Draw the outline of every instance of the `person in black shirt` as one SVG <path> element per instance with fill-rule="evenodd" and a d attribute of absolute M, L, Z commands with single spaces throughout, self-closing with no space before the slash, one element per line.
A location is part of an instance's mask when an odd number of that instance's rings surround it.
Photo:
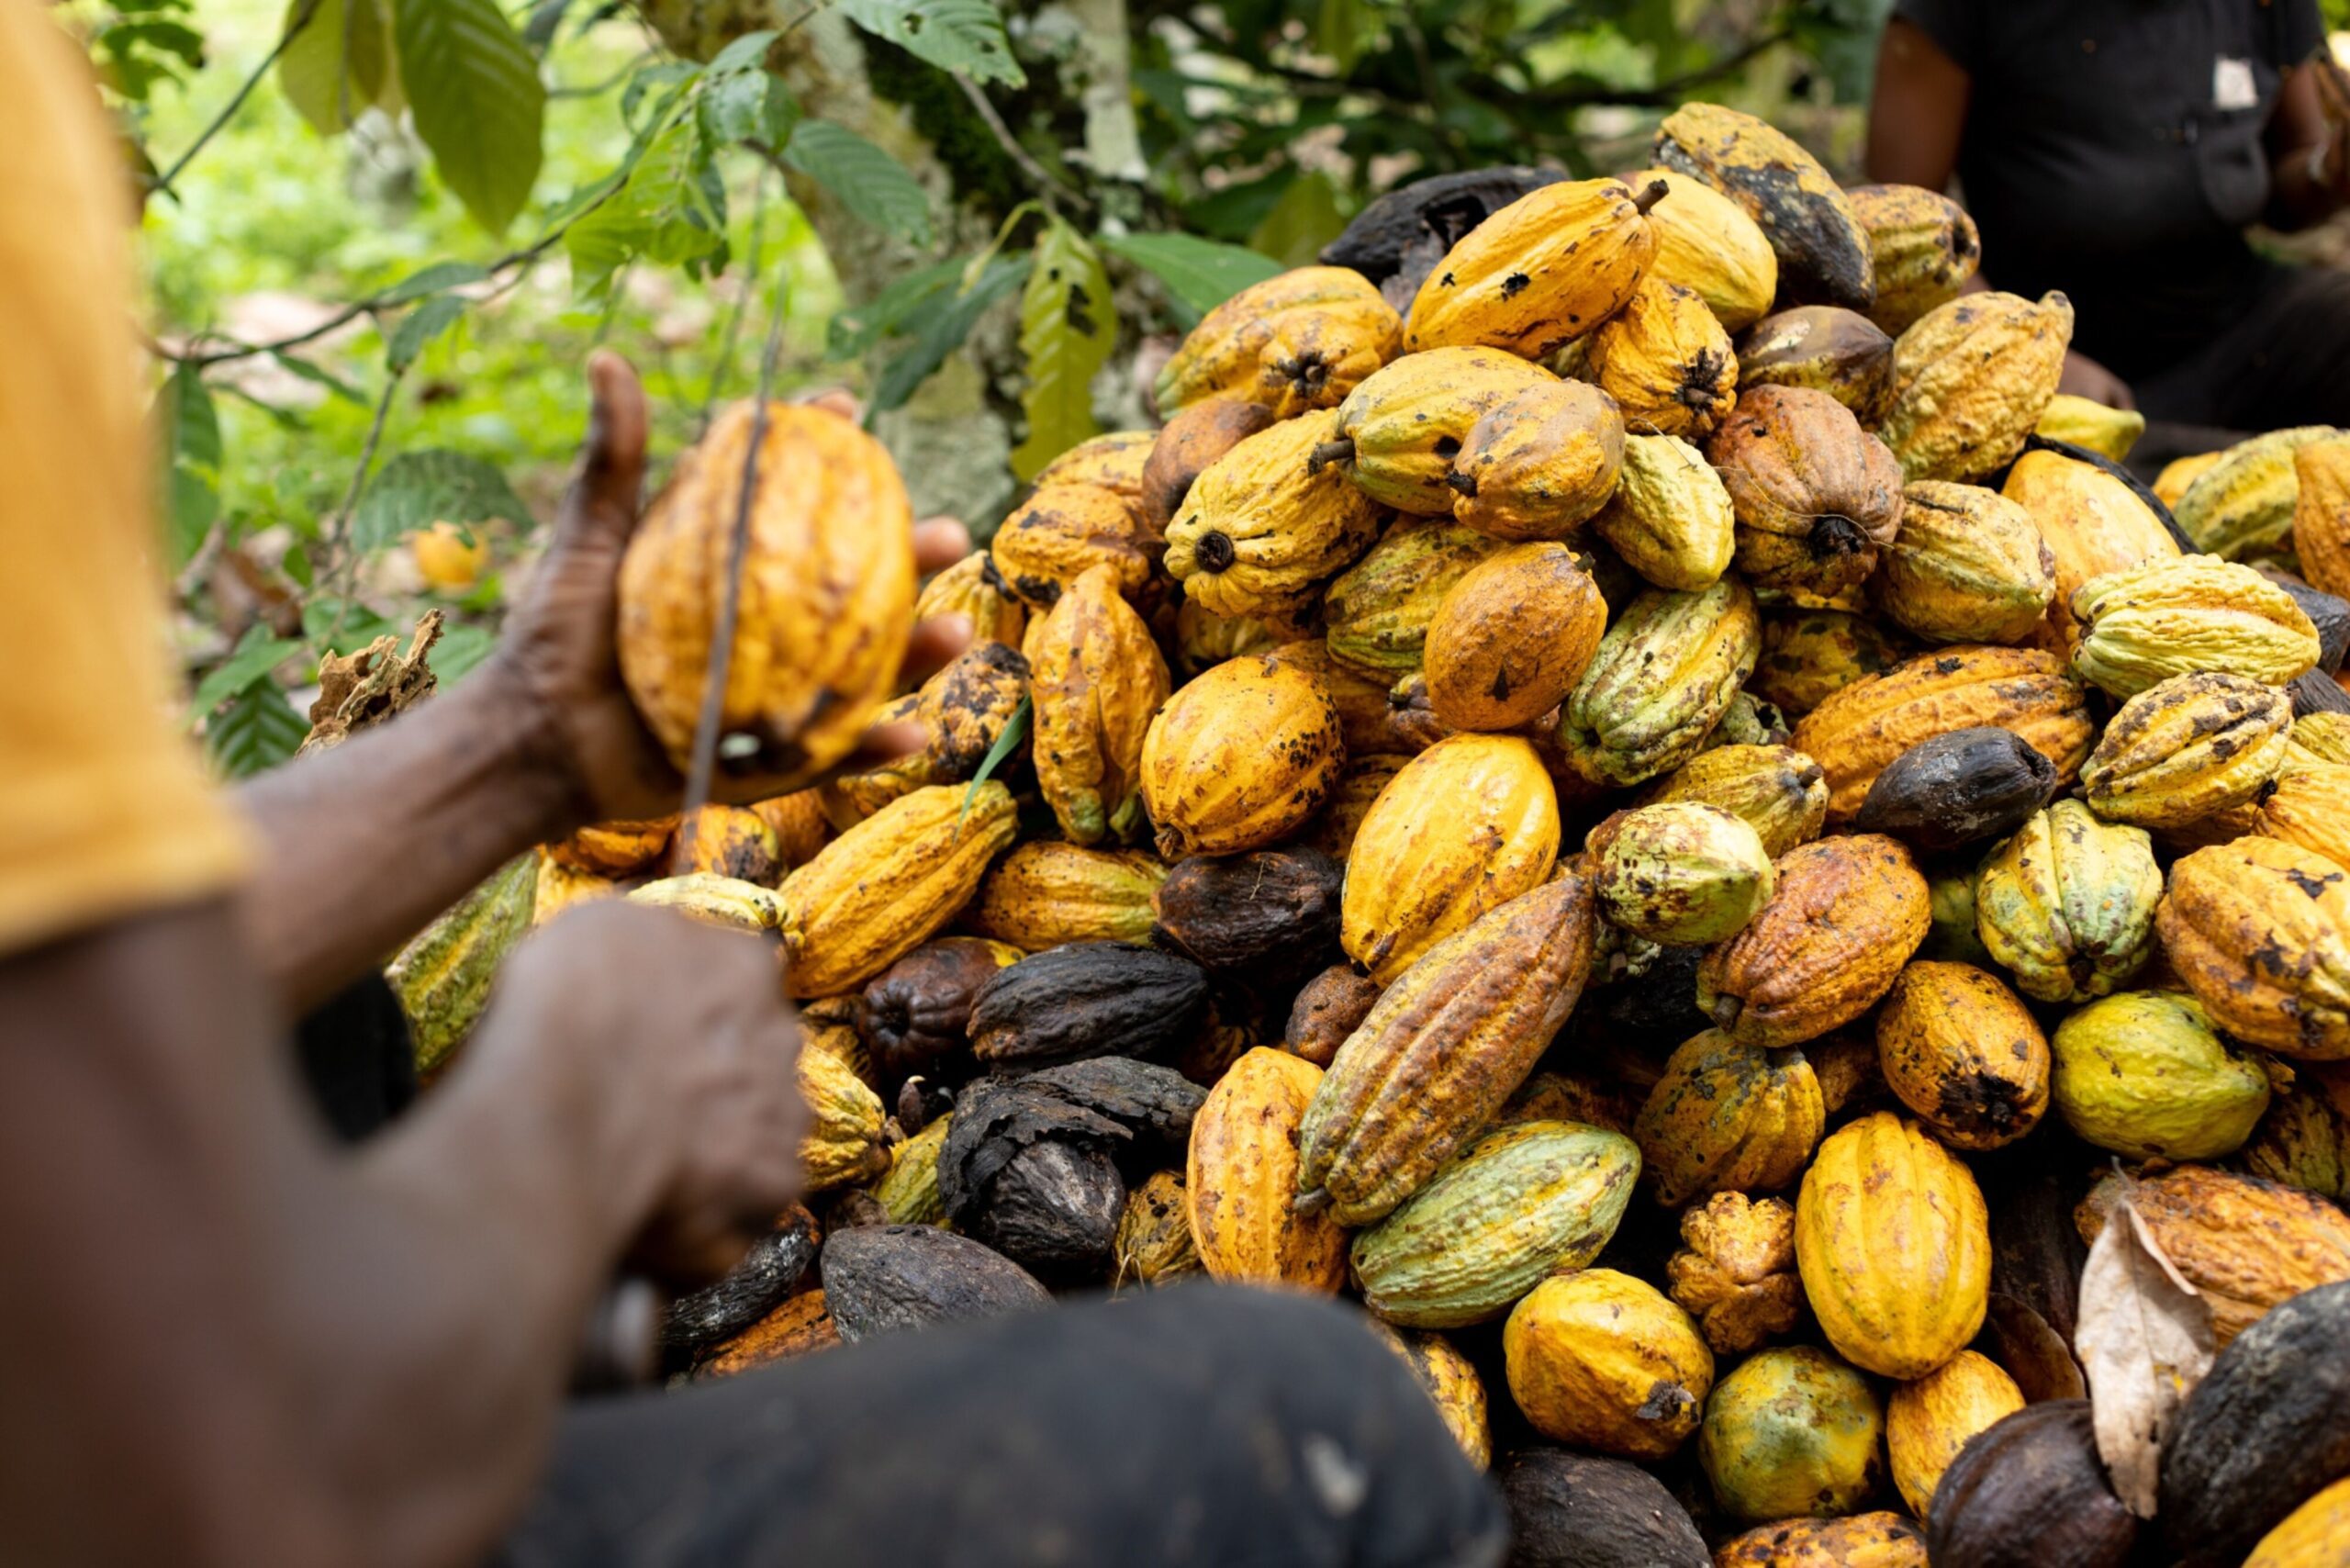
<path fill-rule="evenodd" d="M 1943 190 L 1953 174 L 1983 239 L 1984 275 L 1974 284 L 2032 297 L 2060 288 L 2077 312 L 2063 388 L 2172 424 L 2247 431 L 2350 420 L 2350 277 L 2326 269 L 2288 267 L 2258 254 L 2243 232 L 2253 222 L 2289 230 L 2319 223 L 2350 200 L 2350 143 L 2326 118 L 2309 57 L 2325 42 L 2315 0 L 2092 0 L 2052 5 L 1998 0 L 1898 0 L 1881 43 L 1865 160 L 1870 179 Z"/>

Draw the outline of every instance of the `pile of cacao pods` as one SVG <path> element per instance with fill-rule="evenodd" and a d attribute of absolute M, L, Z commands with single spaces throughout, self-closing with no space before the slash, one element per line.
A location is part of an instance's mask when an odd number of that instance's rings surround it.
<path fill-rule="evenodd" d="M 1967 292 L 1977 244 L 1956 205 L 1914 187 L 1845 189 L 1762 121 L 1695 104 L 1663 120 L 1650 170 L 1585 182 L 1520 169 L 1425 181 L 1378 202 L 1313 265 L 1244 290 L 1197 324 L 1158 380 L 1163 430 L 1104 435 L 1055 462 L 984 550 L 918 586 L 904 489 L 882 449 L 847 421 L 803 408 L 730 412 L 655 504 L 622 572 L 621 663 L 646 722 L 682 761 L 696 726 L 751 440 L 761 445 L 720 765 L 803 786 L 836 765 L 875 717 L 919 722 L 928 745 L 890 766 L 686 820 L 602 824 L 509 868 L 396 965 L 429 1068 L 455 1046 L 510 942 L 571 901 L 621 894 L 778 935 L 807 1027 L 810 1200 L 727 1282 L 676 1305 L 664 1333 L 675 1372 L 705 1378 L 924 1323 L 1205 1276 L 1359 1298 L 1480 1464 L 1499 1453 L 1523 1563 L 2325 1564 L 2350 1560 L 2350 701 L 2336 682 L 2350 616 L 2350 435 L 2291 430 L 2173 466 L 2151 490 L 2118 466 L 2135 419 L 2054 395 L 2072 321 L 2065 300 Z M 2098 1457 L 2075 1341 L 2083 1249 L 2124 1197 L 2174 1270 L 2210 1299 L 2222 1350 L 2164 1449 L 2157 1515 L 2124 1506 Z M 973 647 L 915 691 L 890 685 L 916 617 L 969 616 Z"/>

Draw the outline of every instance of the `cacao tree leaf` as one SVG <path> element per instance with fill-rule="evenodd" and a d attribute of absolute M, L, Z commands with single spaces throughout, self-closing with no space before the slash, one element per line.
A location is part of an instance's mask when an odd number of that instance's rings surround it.
<path fill-rule="evenodd" d="M 1015 88 L 1025 85 L 1025 74 L 1013 56 L 1000 13 L 990 0 L 845 0 L 842 10 L 858 28 L 902 48 L 929 64 L 967 76 L 978 84 L 999 83 Z"/>
<path fill-rule="evenodd" d="M 304 646 L 299 640 L 274 637 L 264 625 L 257 623 L 249 628 L 236 648 L 200 680 L 191 699 L 192 721 L 200 721 L 224 700 L 267 678 L 285 659 Z"/>
<path fill-rule="evenodd" d="M 280 689 L 263 681 L 249 687 L 206 723 L 205 739 L 207 751 L 223 774 L 236 779 L 249 778 L 289 760 L 308 734 L 309 724 Z"/>
<path fill-rule="evenodd" d="M 438 294 L 423 301 L 401 319 L 386 342 L 386 363 L 391 371 L 402 371 L 410 366 L 427 345 L 453 324 L 465 310 L 468 302 L 460 297 Z"/>
<path fill-rule="evenodd" d="M 1326 172 L 1307 170 L 1289 184 L 1270 212 L 1249 235 L 1249 249 L 1291 268 L 1314 264 L 1322 247 L 1345 230 L 1348 218 L 1338 207 L 1337 188 Z"/>
<path fill-rule="evenodd" d="M 781 79 L 763 69 L 707 79 L 698 105 L 703 125 L 713 140 L 725 144 L 758 141 L 771 148 L 787 145 L 801 114 L 799 106 Z"/>
<path fill-rule="evenodd" d="M 1240 290 L 1282 272 L 1281 263 L 1254 251 L 1181 234 L 1101 235 L 1102 247 L 1157 276 L 1180 305 L 1201 316 Z"/>
<path fill-rule="evenodd" d="M 981 315 L 1022 283 L 1029 272 L 1030 257 L 1024 254 L 993 259 L 969 285 L 934 296 L 907 316 L 903 324 L 912 344 L 886 364 L 878 377 L 867 409 L 868 425 L 875 415 L 901 406 L 965 340 Z"/>
<path fill-rule="evenodd" d="M 219 513 L 218 485 L 223 457 L 223 445 L 215 405 L 197 368 L 183 363 L 175 367 L 157 400 L 162 426 L 160 448 L 164 455 L 163 488 L 172 561 L 175 570 L 193 555 Z"/>
<path fill-rule="evenodd" d="M 315 364 L 281 351 L 274 351 L 271 356 L 279 365 L 301 379 L 321 386 L 332 395 L 354 406 L 368 407 L 368 401 L 361 392 L 349 382 Z"/>
<path fill-rule="evenodd" d="M 384 89 L 386 73 L 389 30 L 381 0 L 289 0 L 285 27 L 293 35 L 278 60 L 276 70 L 280 88 L 290 105 L 319 135 L 331 137 L 349 128 L 361 113 L 376 103 Z"/>
<path fill-rule="evenodd" d="M 2075 1346 L 2087 1374 L 2098 1447 L 2118 1496 L 2140 1518 L 2152 1518 L 2156 1511 L 2158 1469 L 2163 1442 L 2176 1425 L 2180 1406 L 2212 1364 L 2216 1344 L 2210 1302 L 2169 1262 L 2126 1193 L 2114 1205 L 2083 1270 Z"/>
<path fill-rule="evenodd" d="M 927 194 L 911 174 L 884 150 L 846 129 L 824 120 L 806 119 L 797 124 L 784 151 L 784 162 L 826 187 L 856 217 L 893 236 L 925 248 L 931 241 L 932 230 Z"/>
<path fill-rule="evenodd" d="M 708 134 L 695 118 L 681 116 L 662 131 L 632 170 L 623 189 L 571 225 L 564 241 L 572 263 L 575 292 L 584 300 L 604 300 L 621 267 L 641 259 L 698 274 L 718 259 L 725 247 L 724 196 Z"/>
<path fill-rule="evenodd" d="M 827 358 L 837 361 L 859 358 L 889 336 L 901 335 L 912 313 L 944 291 L 953 291 L 964 268 L 959 257 L 901 275 L 863 306 L 851 306 L 834 314 L 828 327 Z"/>
<path fill-rule="evenodd" d="M 544 93 L 534 57 L 493 0 L 397 0 L 395 42 L 417 133 L 432 152 L 437 172 L 477 222 L 494 234 L 503 230 L 524 204 L 541 165 Z"/>
<path fill-rule="evenodd" d="M 1091 383 L 1113 347 L 1116 332 L 1107 276 L 1098 254 L 1074 229 L 1055 217 L 1038 239 L 1023 297 L 1021 342 L 1027 383 L 1023 400 L 1029 428 L 1024 441 L 1011 454 L 1013 472 L 1024 483 L 1031 480 L 1056 456 L 1100 431 L 1092 411 Z"/>
<path fill-rule="evenodd" d="M 498 469 L 479 457 L 446 449 L 424 449 L 401 454 L 385 465 L 364 495 L 352 522 L 352 546 L 365 554 L 381 548 L 407 533 L 442 521 L 467 526 L 498 518 L 527 528 L 532 520 Z"/>
<path fill-rule="evenodd" d="M 472 263 L 450 261 L 433 263 L 410 274 L 375 297 L 375 304 L 386 307 L 408 303 L 458 286 L 486 280 L 490 275 L 485 268 Z"/>

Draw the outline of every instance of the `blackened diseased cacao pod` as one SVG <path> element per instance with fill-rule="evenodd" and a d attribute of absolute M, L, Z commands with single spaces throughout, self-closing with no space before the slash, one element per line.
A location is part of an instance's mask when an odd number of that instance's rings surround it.
<path fill-rule="evenodd" d="M 1649 1472 L 1626 1461 L 1544 1448 L 1520 1450 L 1506 1462 L 1497 1476 L 1510 1512 L 1513 1538 L 1509 1568 L 1710 1568 L 1711 1560 L 1692 1519 L 1669 1490 Z"/>
<path fill-rule="evenodd" d="M 972 1238 L 924 1225 L 878 1225 L 836 1232 L 824 1245 L 821 1265 L 827 1305 L 842 1339 L 852 1343 L 893 1331 L 919 1329 L 947 1322 L 984 1318 L 1050 1306 L 1052 1298 L 1034 1277 L 1012 1260 Z"/>
<path fill-rule="evenodd" d="M 1163 1054 L 1188 1041 L 1204 1020 L 1208 999 L 1207 978 L 1197 964 L 1179 956 L 1135 945 L 1092 942 L 1073 944 L 1028 958 L 987 980 L 973 1002 L 968 1025 L 974 1052 L 982 1065 L 996 1071 L 1013 1071 L 1103 1056 L 1149 1057 Z"/>
<path fill-rule="evenodd" d="M 1250 852 L 1225 858 L 1194 857 L 1181 863 L 1154 894 L 1155 939 L 1177 949 L 1210 971 L 1238 974 L 1270 985 L 1298 980 L 1337 959 L 1344 866 L 1320 850 L 1303 848 Z"/>
<path fill-rule="evenodd" d="M 2120 1568 L 2130 1560 L 2137 1543 L 2139 1521 L 2113 1493 L 2097 1450 L 2087 1400 L 2071 1399 L 2031 1403 L 1969 1440 L 1938 1483 L 1930 1511 L 1929 1552 L 1935 1568 L 2033 1568 L 2058 1562 L 2083 1568 Z"/>
<path fill-rule="evenodd" d="M 813 1219 L 806 1208 L 793 1205 L 770 1233 L 755 1242 L 741 1261 L 718 1281 L 674 1299 L 662 1317 L 658 1342 L 665 1348 L 697 1353 L 750 1327 L 788 1296 L 817 1256 L 819 1238 Z"/>
<path fill-rule="evenodd" d="M 1994 726 L 1975 726 L 1942 734 L 1909 748 L 1886 767 L 1871 784 L 1851 825 L 1857 831 L 1887 834 L 1928 853 L 1945 851 L 2009 834 L 2044 805 L 2059 786 L 2056 767 L 2043 754 L 2012 732 Z"/>
<path fill-rule="evenodd" d="M 952 1078 L 968 1076 L 968 1024 L 972 1004 L 985 981 L 1021 958 L 1020 951 L 1009 945 L 976 937 L 951 937 L 929 943 L 904 957 L 865 988 L 857 1015 L 857 1027 L 885 1082 L 895 1084 L 916 1073 Z"/>

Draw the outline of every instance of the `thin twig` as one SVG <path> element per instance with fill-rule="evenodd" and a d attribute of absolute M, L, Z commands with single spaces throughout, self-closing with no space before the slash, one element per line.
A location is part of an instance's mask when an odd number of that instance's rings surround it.
<path fill-rule="evenodd" d="M 331 586 L 337 605 L 334 622 L 322 643 L 322 651 L 330 650 L 345 625 L 359 553 L 351 548 L 350 537 L 357 505 L 362 498 L 387 419 L 392 401 L 408 368 L 404 365 L 389 369 L 371 422 L 354 474 L 336 514 L 328 544 L 336 554 Z"/>
<path fill-rule="evenodd" d="M 706 435 L 722 384 L 730 365 L 751 302 L 757 295 L 762 266 L 769 183 L 767 169 L 761 166 L 756 174 L 751 239 L 744 286 L 731 307 L 699 409 L 696 441 Z"/>
<path fill-rule="evenodd" d="M 262 63 L 241 84 L 234 95 L 168 170 L 154 177 L 147 188 L 150 195 L 172 191 L 176 179 L 211 140 L 228 124 L 261 81 L 274 65 L 297 36 L 310 23 L 323 0 L 307 0 L 303 7 L 291 21 Z"/>
<path fill-rule="evenodd" d="M 983 119 L 1006 154 L 1047 195 L 1056 194 L 1081 207 L 1091 205 L 1080 192 L 1051 174 L 1017 141 L 983 90 L 968 77 L 958 73 L 954 77 L 962 93 Z"/>

